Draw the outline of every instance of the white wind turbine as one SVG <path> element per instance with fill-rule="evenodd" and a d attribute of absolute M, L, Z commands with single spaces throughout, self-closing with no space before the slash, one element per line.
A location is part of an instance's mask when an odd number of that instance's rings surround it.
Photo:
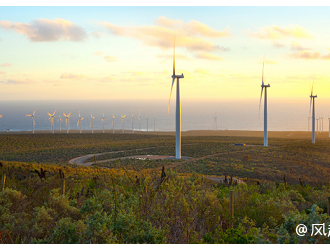
<path fill-rule="evenodd" d="M 54 132 L 54 118 L 56 111 L 56 109 L 53 114 L 48 113 L 48 114 L 50 117 L 49 118 L 51 121 L 52 128 L 53 134 Z"/>
<path fill-rule="evenodd" d="M 216 131 L 217 129 L 217 117 L 215 112 L 214 122 L 213 127 L 213 129 L 214 127 Z"/>
<path fill-rule="evenodd" d="M 176 75 L 175 72 L 175 38 L 174 40 L 174 44 L 173 63 L 173 73 L 172 78 L 173 78 L 170 95 L 168 107 L 168 112 L 167 117 L 169 113 L 170 101 L 175 80 L 176 78 L 177 80 L 176 99 L 176 157 L 174 158 L 179 159 L 181 159 L 181 111 L 180 92 L 179 78 L 184 78 L 184 76 L 183 74 L 179 75 Z"/>
<path fill-rule="evenodd" d="M 132 112 L 132 120 L 131 118 L 132 124 L 132 131 L 134 134 L 134 117 Z"/>
<path fill-rule="evenodd" d="M 127 114 L 123 115 L 125 116 L 121 115 L 122 121 L 122 133 L 124 133 L 124 119 L 126 115 Z"/>
<path fill-rule="evenodd" d="M 63 114 L 66 119 L 66 121 L 67 133 L 69 133 L 70 125 L 69 121 L 70 119 L 71 111 L 67 116 L 63 111 Z"/>
<path fill-rule="evenodd" d="M 139 120 L 139 131 L 141 131 L 140 126 L 140 122 L 141 118 L 140 114 L 141 116 L 141 112 L 140 110 L 138 118 Z"/>
<path fill-rule="evenodd" d="M 59 116 L 59 120 L 58 118 L 57 122 L 60 122 L 60 132 L 61 130 L 61 125 L 62 119 L 60 118 L 60 114 Z"/>
<path fill-rule="evenodd" d="M 102 119 L 103 125 L 103 134 L 104 132 L 104 123 L 105 119 L 104 116 L 104 112 L 103 110 L 103 115 Z"/>
<path fill-rule="evenodd" d="M 315 143 L 315 98 L 317 98 L 317 95 L 313 95 L 313 88 L 314 82 L 313 80 L 312 89 L 311 87 L 310 103 L 310 114 L 311 112 L 311 107 L 312 109 L 312 143 Z M 313 109 L 312 107 L 313 105 Z"/>
<path fill-rule="evenodd" d="M 115 117 L 116 116 L 112 115 L 112 121 L 113 131 L 113 135 L 114 133 L 114 125 Z"/>
<path fill-rule="evenodd" d="M 96 118 L 92 116 L 92 112 L 91 114 L 91 119 L 90 126 L 92 129 L 92 134 L 93 132 L 93 120 Z"/>
<path fill-rule="evenodd" d="M 318 136 L 319 126 L 319 122 L 318 124 L 319 119 L 318 118 L 316 119 L 317 123 L 317 127 L 316 125 L 317 129 L 317 134 Z"/>
<path fill-rule="evenodd" d="M 261 94 L 260 98 L 259 111 L 259 116 L 260 114 L 260 109 L 262 97 L 263 91 L 263 89 L 265 89 L 264 102 L 264 146 L 267 147 L 268 145 L 267 121 L 268 121 L 267 112 L 267 88 L 271 86 L 269 84 L 267 85 L 264 84 L 264 64 L 265 58 L 263 62 L 262 77 Z"/>
<path fill-rule="evenodd" d="M 79 118 L 77 123 L 77 127 L 78 126 L 80 122 L 80 133 L 82 133 L 82 120 L 85 119 L 80 116 L 80 110 L 79 112 Z"/>
<path fill-rule="evenodd" d="M 35 123 L 34 116 L 35 118 L 35 113 L 37 109 L 38 108 L 36 108 L 33 113 L 32 115 L 26 114 L 26 117 L 32 117 L 32 123 L 33 131 L 32 129 L 34 135 L 34 129 Z M 2 115 L 0 115 L 0 118 L 2 118 Z"/>

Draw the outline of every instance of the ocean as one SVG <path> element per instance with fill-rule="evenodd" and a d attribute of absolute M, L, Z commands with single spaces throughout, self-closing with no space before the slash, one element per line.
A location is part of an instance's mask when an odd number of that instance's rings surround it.
<path fill-rule="evenodd" d="M 90 130 L 91 113 L 95 116 L 94 123 L 94 130 L 101 130 L 103 127 L 102 118 L 103 110 L 105 117 L 105 129 L 108 130 L 112 129 L 112 115 L 115 115 L 115 129 L 122 129 L 121 114 L 126 114 L 124 121 L 124 127 L 127 131 L 132 129 L 132 112 L 134 116 L 134 130 L 139 130 L 139 124 L 138 115 L 141 110 L 141 131 L 147 131 L 147 114 L 148 116 L 148 131 L 175 131 L 175 98 L 172 98 L 169 116 L 167 117 L 168 100 L 109 100 L 65 101 L 61 100 L 57 101 L 0 101 L 0 113 L 3 117 L 0 120 L 0 131 L 10 130 L 11 131 L 32 131 L 32 117 L 26 117 L 26 114 L 32 114 L 35 108 L 37 108 L 35 115 L 35 130 L 50 131 L 50 121 L 47 112 L 52 113 L 57 109 L 54 120 L 55 126 L 55 130 L 59 130 L 60 125 L 57 121 L 60 115 L 62 120 L 61 127 L 65 130 L 65 120 L 63 112 L 67 114 L 71 111 L 70 126 L 70 130 L 80 129 L 77 125 L 79 111 L 83 118 L 82 125 L 82 130 Z M 181 126 L 182 131 L 193 130 L 215 130 L 214 117 L 216 112 L 217 119 L 217 130 L 244 130 L 263 131 L 263 104 L 261 105 L 260 116 L 258 119 L 259 109 L 259 100 L 223 100 L 219 101 L 185 100 L 181 100 L 182 123 Z M 294 102 L 268 101 L 268 131 L 308 131 L 309 101 L 308 95 L 305 102 Z M 323 116 L 323 122 L 324 130 L 328 131 L 328 118 L 329 111 L 327 103 L 316 102 L 316 117 Z"/>

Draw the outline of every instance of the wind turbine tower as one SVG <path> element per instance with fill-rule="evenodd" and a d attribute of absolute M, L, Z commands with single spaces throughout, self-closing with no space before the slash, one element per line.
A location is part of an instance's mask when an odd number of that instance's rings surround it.
<path fill-rule="evenodd" d="M 69 121 L 71 113 L 71 111 L 67 116 L 63 111 L 63 114 L 66 119 L 66 121 L 67 133 L 69 133 L 69 129 L 70 125 Z"/>
<path fill-rule="evenodd" d="M 32 130 L 34 135 L 34 129 L 35 123 L 34 116 L 35 118 L 35 113 L 37 109 L 38 108 L 36 108 L 33 113 L 32 115 L 26 114 L 26 117 L 30 117 L 31 115 L 32 119 L 32 125 L 33 129 Z M 1 118 L 2 118 L 2 114 L 0 117 Z"/>
<path fill-rule="evenodd" d="M 124 115 L 121 115 L 122 121 L 122 133 L 124 133 L 124 119 L 126 115 L 122 116 Z"/>
<path fill-rule="evenodd" d="M 140 126 L 140 122 L 141 118 L 140 114 L 141 116 L 141 112 L 140 110 L 138 118 L 139 120 L 139 131 L 141 131 Z"/>
<path fill-rule="evenodd" d="M 217 130 L 217 117 L 215 112 L 214 122 L 213 127 L 215 130 Z"/>
<path fill-rule="evenodd" d="M 61 130 L 61 125 L 62 119 L 60 118 L 60 114 L 59 116 L 59 120 L 58 118 L 57 122 L 60 122 L 60 132 Z"/>
<path fill-rule="evenodd" d="M 92 129 L 92 134 L 93 132 L 93 120 L 96 118 L 92 116 L 92 112 L 91 114 L 91 119 L 90 126 Z"/>
<path fill-rule="evenodd" d="M 319 119 L 316 119 L 317 123 L 317 134 L 318 136 L 319 126 L 319 122 L 318 124 Z"/>
<path fill-rule="evenodd" d="M 103 110 L 103 115 L 102 119 L 103 125 L 103 134 L 104 132 L 104 124 L 105 120 L 104 116 L 104 112 Z"/>
<path fill-rule="evenodd" d="M 56 111 L 55 109 L 55 112 L 52 114 L 49 113 L 47 114 L 51 117 L 49 119 L 51 120 L 52 130 L 54 134 L 54 118 Z"/>
<path fill-rule="evenodd" d="M 312 107 L 312 143 L 315 143 L 315 98 L 317 98 L 317 95 L 313 95 L 313 88 L 314 82 L 313 80 L 312 89 L 311 87 L 310 103 L 310 112 Z"/>
<path fill-rule="evenodd" d="M 82 133 L 82 120 L 85 119 L 80 116 L 80 110 L 79 112 L 79 118 L 77 123 L 77 127 L 78 126 L 80 122 L 80 133 Z"/>
<path fill-rule="evenodd" d="M 268 119 L 267 114 L 267 88 L 271 86 L 269 84 L 267 85 L 264 84 L 264 64 L 265 58 L 263 62 L 262 77 L 261 94 L 260 98 L 259 111 L 259 115 L 260 113 L 260 107 L 262 98 L 263 90 L 264 89 L 265 89 L 264 100 L 264 146 L 267 147 L 268 145 L 268 138 L 267 123 Z"/>
<path fill-rule="evenodd" d="M 173 63 L 173 71 L 172 80 L 173 78 L 171 89 L 168 107 L 168 112 L 167 116 L 169 113 L 170 101 L 174 84 L 175 80 L 177 80 L 176 97 L 176 144 L 176 159 L 181 159 L 181 107 L 180 94 L 180 90 L 179 79 L 184 77 L 183 73 L 180 75 L 176 75 L 175 72 L 175 38 L 174 40 L 174 44 Z"/>

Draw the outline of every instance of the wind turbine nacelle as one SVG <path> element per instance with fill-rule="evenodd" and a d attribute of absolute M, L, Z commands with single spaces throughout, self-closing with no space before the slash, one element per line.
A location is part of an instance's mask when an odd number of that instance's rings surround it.
<path fill-rule="evenodd" d="M 172 78 L 184 78 L 183 72 L 181 75 L 172 75 Z"/>
<path fill-rule="evenodd" d="M 266 85 L 261 85 L 261 87 L 266 87 L 264 88 L 269 87 L 270 87 L 270 84 Z"/>

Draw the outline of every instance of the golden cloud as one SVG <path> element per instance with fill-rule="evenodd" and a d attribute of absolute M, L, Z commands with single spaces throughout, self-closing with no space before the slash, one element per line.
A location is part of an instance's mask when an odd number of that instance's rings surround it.
<path fill-rule="evenodd" d="M 102 23 L 108 30 L 112 34 L 121 36 L 130 37 L 142 41 L 145 45 L 163 48 L 173 48 L 174 36 L 176 36 L 176 47 L 183 47 L 192 51 L 206 51 L 229 50 L 216 45 L 211 42 L 204 39 L 204 37 L 211 38 L 230 37 L 230 33 L 226 30 L 222 31 L 217 31 L 197 21 L 192 21 L 185 23 L 179 20 L 171 20 L 164 17 L 159 17 L 155 22 L 156 25 L 150 26 L 130 26 L 124 27 L 115 25 L 106 21 Z"/>
<path fill-rule="evenodd" d="M 208 71 L 210 70 L 204 70 L 206 69 L 197 68 L 199 69 L 195 69 L 194 73 L 196 73 L 204 75 L 210 75 L 212 74 Z"/>
<path fill-rule="evenodd" d="M 4 63 L 0 65 L 0 67 L 10 67 L 12 65 L 9 63 Z"/>
<path fill-rule="evenodd" d="M 107 62 L 113 62 L 118 61 L 118 58 L 114 56 L 104 56 L 104 60 Z"/>
<path fill-rule="evenodd" d="M 218 56 L 213 55 L 208 53 L 198 53 L 197 55 L 196 53 L 196 58 L 208 60 L 219 61 L 219 60 L 223 60 L 224 59 Z"/>
<path fill-rule="evenodd" d="M 84 40 L 87 36 L 85 30 L 69 21 L 62 19 L 57 18 L 54 20 L 50 20 L 41 18 L 37 20 L 33 20 L 31 24 L 27 23 L 23 23 L 7 21 L 0 21 L 0 28 L 8 30 L 13 30 L 18 33 L 26 35 L 28 39 L 34 42 L 46 42 L 62 40 L 75 41 L 79 41 Z"/>
<path fill-rule="evenodd" d="M 303 50 L 295 52 L 294 53 L 290 53 L 289 57 L 290 56 L 292 58 L 298 59 L 311 60 L 319 59 L 320 57 L 320 53 L 318 51 L 314 51 Z"/>
<path fill-rule="evenodd" d="M 165 55 L 164 54 L 162 55 L 157 55 L 156 57 L 160 59 L 166 60 L 168 59 L 173 60 L 173 54 L 169 54 Z M 177 54 L 175 55 L 176 59 L 183 60 L 191 60 L 191 58 L 183 54 Z"/>
<path fill-rule="evenodd" d="M 8 79 L 7 82 L 7 84 L 27 84 L 34 83 L 34 81 L 30 79 Z"/>
<path fill-rule="evenodd" d="M 300 26 L 296 25 L 290 25 L 287 27 L 282 28 L 278 26 L 274 25 L 271 26 L 269 26 L 263 27 L 260 31 L 254 32 L 253 33 L 250 29 L 248 35 L 248 36 L 260 39 L 281 39 L 289 37 L 300 39 L 309 39 L 313 37 L 308 33 L 306 29 Z"/>
<path fill-rule="evenodd" d="M 93 55 L 99 55 L 97 56 L 103 55 L 103 52 L 101 51 L 97 51 L 93 52 Z"/>
<path fill-rule="evenodd" d="M 65 79 L 76 80 L 86 79 L 86 76 L 81 74 L 81 75 L 74 74 L 70 73 L 63 73 L 60 77 L 61 79 Z"/>

